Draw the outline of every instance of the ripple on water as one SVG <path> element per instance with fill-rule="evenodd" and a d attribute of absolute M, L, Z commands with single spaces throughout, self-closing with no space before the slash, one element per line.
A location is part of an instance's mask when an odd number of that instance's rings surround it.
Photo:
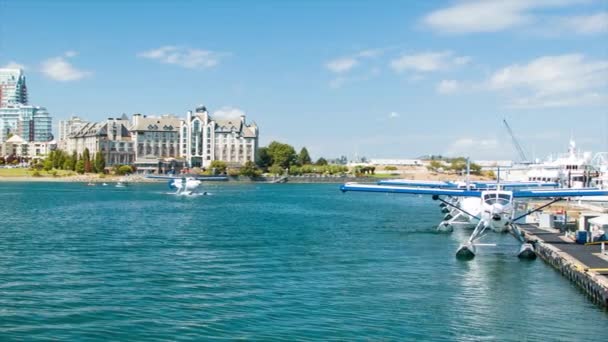
<path fill-rule="evenodd" d="M 210 189 L 216 195 L 185 199 L 164 194 L 163 185 L 142 185 L 122 190 L 86 187 L 76 184 L 14 184 L 0 184 L 0 198 L 12 198 L 2 204 L 7 224 L 0 226 L 0 331 L 5 339 L 98 340 L 199 340 L 209 338 L 272 340 L 440 340 L 451 341 L 604 340 L 597 328 L 608 323 L 608 315 L 589 302 L 577 289 L 540 261 L 522 262 L 514 256 L 515 245 L 508 235 L 492 235 L 491 240 L 508 244 L 499 248 L 482 250 L 479 257 L 470 262 L 458 262 L 452 254 L 467 233 L 438 234 L 433 230 L 441 215 L 435 203 L 425 198 L 388 195 L 341 194 L 335 185 L 215 185 Z"/>

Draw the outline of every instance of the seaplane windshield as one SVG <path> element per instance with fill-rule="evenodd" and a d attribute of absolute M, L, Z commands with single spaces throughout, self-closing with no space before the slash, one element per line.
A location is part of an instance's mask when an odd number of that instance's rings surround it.
<path fill-rule="evenodd" d="M 493 194 L 487 194 L 485 195 L 484 196 L 484 202 L 491 205 L 497 203 L 504 205 L 509 204 L 511 201 L 511 196 L 507 194 L 497 194 L 499 195 Z"/>

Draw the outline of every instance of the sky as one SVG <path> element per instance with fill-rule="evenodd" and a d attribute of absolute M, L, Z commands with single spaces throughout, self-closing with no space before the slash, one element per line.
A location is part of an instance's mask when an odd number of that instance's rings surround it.
<path fill-rule="evenodd" d="M 56 122 L 74 115 L 95 121 L 128 113 L 184 115 L 202 103 L 215 115 L 245 115 L 259 126 L 261 147 L 274 140 L 291 144 L 298 150 L 305 145 L 313 157 L 412 158 L 427 154 L 471 157 L 475 159 L 519 159 L 502 121 L 505 117 L 529 158 L 545 158 L 549 153 L 565 152 L 572 136 L 581 150 L 608 151 L 608 0 L 360 1 L 356 0 L 262 1 L 153 1 L 0 0 L 0 67 L 22 67 L 26 73 L 30 104 L 47 107 Z"/>

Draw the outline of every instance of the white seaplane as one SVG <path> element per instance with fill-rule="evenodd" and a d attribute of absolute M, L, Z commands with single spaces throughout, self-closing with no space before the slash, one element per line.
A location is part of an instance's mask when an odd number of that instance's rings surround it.
<path fill-rule="evenodd" d="M 530 181 L 516 182 L 480 181 L 434 181 L 422 180 L 400 179 L 392 179 L 390 180 L 381 180 L 376 184 L 383 185 L 424 187 L 451 189 L 486 190 L 496 189 L 499 185 L 501 189 L 508 190 L 515 190 L 541 188 L 555 188 L 560 185 L 555 182 L 534 182 Z M 479 198 L 473 197 L 448 197 L 445 203 L 440 203 L 441 211 L 445 215 L 441 223 L 437 226 L 437 230 L 441 232 L 451 232 L 456 228 L 475 228 L 479 222 L 478 218 L 483 208 Z"/>
<path fill-rule="evenodd" d="M 160 179 L 169 180 L 168 185 L 170 189 L 176 190 L 175 195 L 193 196 L 196 195 L 207 195 L 210 193 L 203 191 L 201 186 L 204 181 L 226 181 L 229 179 L 225 176 L 204 176 L 182 175 L 173 175 L 163 176 L 147 175 L 146 178 L 155 179 Z"/>
<path fill-rule="evenodd" d="M 487 190 L 448 189 L 432 187 L 409 187 L 389 185 L 346 183 L 339 188 L 344 192 L 351 191 L 408 194 L 431 195 L 434 200 L 438 200 L 449 206 L 453 205 L 439 196 L 476 198 L 482 209 L 480 215 L 475 215 L 459 207 L 461 212 L 475 218 L 479 221 L 468 240 L 460 246 L 456 254 L 458 258 L 471 259 L 476 255 L 476 246 L 485 245 L 478 242 L 490 231 L 499 232 L 510 232 L 522 243 L 518 253 L 519 258 L 536 258 L 532 244 L 528 243 L 517 226 L 513 223 L 556 202 L 573 197 L 599 196 L 608 195 L 608 190 L 602 190 L 595 188 L 567 189 L 539 189 L 514 191 L 501 189 L 498 183 L 496 189 Z M 515 198 L 546 198 L 551 200 L 545 204 L 516 217 L 513 202 Z"/>

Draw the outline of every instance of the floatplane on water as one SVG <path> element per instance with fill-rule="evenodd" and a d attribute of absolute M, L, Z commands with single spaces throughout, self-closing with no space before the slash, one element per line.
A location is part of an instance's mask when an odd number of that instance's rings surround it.
<path fill-rule="evenodd" d="M 201 185 L 205 181 L 226 181 L 229 179 L 225 176 L 203 176 L 181 175 L 157 176 L 151 175 L 147 175 L 146 178 L 155 179 L 161 179 L 168 180 L 169 189 L 176 190 L 173 194 L 178 195 L 190 196 L 199 195 L 208 195 L 209 193 L 203 190 Z"/>
<path fill-rule="evenodd" d="M 518 254 L 520 258 L 536 258 L 533 246 L 527 242 L 518 227 L 513 223 L 556 202 L 570 198 L 593 196 L 603 196 L 608 195 L 608 190 L 602 190 L 595 188 L 565 189 L 544 189 L 504 190 L 498 182 L 496 188 L 488 190 L 443 188 L 424 186 L 418 187 L 394 185 L 347 183 L 341 186 L 340 190 L 344 192 L 350 191 L 407 194 L 430 195 L 433 200 L 437 200 L 449 207 L 453 207 L 471 218 L 475 218 L 478 222 L 468 240 L 459 247 L 456 254 L 458 258 L 471 259 L 477 254 L 476 246 L 489 245 L 478 242 L 489 232 L 510 232 L 519 240 L 521 244 Z M 546 204 L 515 217 L 514 199 L 545 198 L 549 200 Z M 471 213 L 443 198 L 441 196 L 455 198 L 474 198 L 481 209 L 479 213 Z"/>
<path fill-rule="evenodd" d="M 381 180 L 376 184 L 383 185 L 422 187 L 442 188 L 447 189 L 488 190 L 497 189 L 499 185 L 503 190 L 515 190 L 539 188 L 555 188 L 560 185 L 556 182 L 534 182 L 530 181 L 498 183 L 497 181 L 434 181 L 403 179 L 393 179 L 389 180 Z M 441 232 L 451 232 L 456 228 L 468 228 L 473 229 L 479 222 L 478 218 L 482 210 L 482 205 L 478 198 L 472 197 L 446 197 L 446 203 L 440 203 L 441 213 L 445 214 L 441 223 L 437 226 L 437 230 Z"/>

